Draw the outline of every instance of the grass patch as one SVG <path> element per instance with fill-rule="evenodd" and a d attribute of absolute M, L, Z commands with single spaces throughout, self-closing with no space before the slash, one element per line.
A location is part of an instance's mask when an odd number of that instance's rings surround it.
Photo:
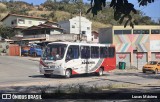
<path fill-rule="evenodd" d="M 103 28 L 110 27 L 112 25 L 107 25 L 99 22 L 93 21 L 92 22 L 92 29 L 98 31 L 99 28 Z"/>
<path fill-rule="evenodd" d="M 79 84 L 77 85 L 72 85 L 74 84 L 65 86 L 60 85 L 56 87 L 46 86 L 41 87 L 40 92 L 43 93 L 58 93 L 56 94 L 63 93 L 94 93 L 101 92 L 105 90 L 110 90 L 118 88 L 124 88 L 129 87 L 129 84 L 113 84 L 109 83 L 108 85 L 102 86 L 97 86 L 97 84 L 95 84 L 92 86 L 88 86 Z"/>

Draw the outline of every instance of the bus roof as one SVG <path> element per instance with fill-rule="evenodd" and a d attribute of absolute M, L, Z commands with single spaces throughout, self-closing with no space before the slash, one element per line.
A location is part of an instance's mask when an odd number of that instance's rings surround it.
<path fill-rule="evenodd" d="M 92 43 L 78 42 L 52 42 L 48 44 L 62 44 L 75 45 L 82 45 L 95 46 L 115 46 L 111 44 L 102 44 Z"/>

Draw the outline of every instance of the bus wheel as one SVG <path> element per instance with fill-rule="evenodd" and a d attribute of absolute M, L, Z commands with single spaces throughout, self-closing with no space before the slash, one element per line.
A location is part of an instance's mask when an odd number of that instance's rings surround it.
<path fill-rule="evenodd" d="M 47 78 L 50 78 L 51 76 L 51 74 L 45 74 L 43 75 Z"/>
<path fill-rule="evenodd" d="M 103 74 L 103 68 L 100 68 L 98 74 L 100 76 L 104 75 Z"/>
<path fill-rule="evenodd" d="M 71 75 L 71 70 L 69 69 L 67 69 L 65 73 L 65 77 L 68 78 L 70 78 L 72 74 Z"/>
<path fill-rule="evenodd" d="M 146 73 L 145 69 L 144 71 L 143 69 L 143 73 Z"/>

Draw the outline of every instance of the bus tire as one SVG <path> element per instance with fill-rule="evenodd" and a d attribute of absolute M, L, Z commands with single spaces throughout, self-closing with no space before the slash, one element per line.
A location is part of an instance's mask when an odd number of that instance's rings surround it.
<path fill-rule="evenodd" d="M 51 74 L 45 74 L 43 75 L 47 78 L 50 78 L 51 76 Z"/>
<path fill-rule="evenodd" d="M 72 74 L 70 69 L 67 69 L 65 72 L 65 76 L 66 78 L 70 78 Z"/>
<path fill-rule="evenodd" d="M 144 71 L 143 69 L 143 73 L 146 73 L 145 69 Z"/>
<path fill-rule="evenodd" d="M 103 74 L 103 70 L 104 72 L 103 68 L 100 68 L 98 74 L 98 76 L 102 76 Z"/>

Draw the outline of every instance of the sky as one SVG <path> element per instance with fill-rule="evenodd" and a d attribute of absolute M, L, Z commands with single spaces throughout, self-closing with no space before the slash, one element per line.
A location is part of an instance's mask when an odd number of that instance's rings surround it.
<path fill-rule="evenodd" d="M 153 3 L 151 3 L 147 6 L 145 6 L 139 7 L 138 0 L 129 0 L 127 1 L 133 3 L 135 8 L 142 11 L 145 15 L 150 17 L 153 19 L 151 20 L 156 20 L 156 22 L 159 18 L 160 20 L 160 0 L 155 0 L 155 2 Z M 47 0 L 16 0 L 19 1 L 24 1 L 29 3 L 33 3 L 34 5 L 38 5 L 45 2 Z M 84 2 L 88 2 L 88 0 L 83 0 Z M 110 1 L 112 0 L 108 0 L 106 1 Z"/>

